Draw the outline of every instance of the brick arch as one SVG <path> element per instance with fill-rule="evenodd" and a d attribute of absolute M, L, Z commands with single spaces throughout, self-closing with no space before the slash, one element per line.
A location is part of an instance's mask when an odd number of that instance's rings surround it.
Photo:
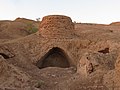
<path fill-rule="evenodd" d="M 71 61 L 69 57 L 65 52 L 64 50 L 58 47 L 54 47 L 48 51 L 42 58 L 41 56 L 41 59 L 37 61 L 36 66 L 41 69 L 41 68 L 50 67 L 56 67 L 67 68 L 71 66 L 71 64 L 72 66 Z"/>

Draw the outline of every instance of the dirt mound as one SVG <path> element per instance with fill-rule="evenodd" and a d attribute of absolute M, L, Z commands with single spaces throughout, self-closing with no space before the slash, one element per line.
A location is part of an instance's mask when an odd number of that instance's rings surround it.
<path fill-rule="evenodd" d="M 17 19 L 14 21 L 0 21 L 0 36 L 1 42 L 3 42 L 15 39 L 19 38 L 24 37 L 31 34 L 31 33 L 35 33 L 38 29 L 38 22 L 32 21 L 33 20 L 29 21 L 27 19 L 23 20 L 25 19 L 19 19 L 21 18 Z"/>
<path fill-rule="evenodd" d="M 112 22 L 110 25 L 120 26 L 120 22 Z"/>
<path fill-rule="evenodd" d="M 20 89 L 26 87 L 24 86 L 28 86 L 27 82 L 29 82 L 30 76 L 26 74 L 18 68 L 14 66 L 13 65 L 8 63 L 4 58 L 4 56 L 3 58 L 0 54 L 0 74 L 1 72 L 0 79 L 0 89 L 3 90 L 9 89 L 14 90 L 16 88 Z"/>
<path fill-rule="evenodd" d="M 36 21 L 24 18 L 19 18 L 19 17 L 14 20 L 14 21 L 27 23 L 34 23 Z"/>
<path fill-rule="evenodd" d="M 25 30 L 26 25 L 20 22 L 16 22 L 10 21 L 12 22 L 2 22 L 0 25 L 0 39 L 9 40 L 20 38 L 25 36 L 29 35 L 29 34 L 26 29 Z"/>
<path fill-rule="evenodd" d="M 36 29 L 38 30 L 40 21 L 36 21 L 24 18 L 17 18 L 13 21 L 17 22 L 21 22 L 27 25 L 27 29 Z M 29 30 L 27 31 L 30 32 Z M 32 32 L 31 31 L 31 33 L 32 33 Z"/>

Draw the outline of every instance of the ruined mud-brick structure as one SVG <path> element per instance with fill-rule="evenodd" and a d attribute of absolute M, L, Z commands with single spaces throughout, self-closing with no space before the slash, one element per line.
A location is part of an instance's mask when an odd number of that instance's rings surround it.
<path fill-rule="evenodd" d="M 94 81 L 95 79 L 96 84 L 101 85 L 101 89 L 103 87 L 111 88 L 113 84 L 119 85 L 119 82 L 116 81 L 117 75 L 116 78 L 111 79 L 111 75 L 115 75 L 114 69 L 118 70 L 114 68 L 119 68 L 119 47 L 120 49 L 119 43 L 119 39 L 118 39 L 120 35 L 117 36 L 115 35 L 120 33 L 115 33 L 108 29 L 104 30 L 93 30 L 81 30 L 85 28 L 80 29 L 78 34 L 77 27 L 72 21 L 71 18 L 66 16 L 60 15 L 48 15 L 50 16 L 45 16 L 40 23 L 38 32 L 34 34 L 32 34 L 23 38 L 17 39 L 0 44 L 0 53 L 1 57 L 5 62 L 2 64 L 7 63 L 11 64 L 14 66 L 16 66 L 25 72 L 32 76 L 33 74 L 33 77 L 38 75 L 39 76 L 38 70 L 41 70 L 48 67 L 71 68 L 69 67 L 72 67 L 76 69 L 76 71 L 74 71 L 84 78 L 88 78 L 86 80 L 90 81 Z M 20 71 L 19 74 L 19 78 L 21 78 L 22 79 L 25 84 L 27 82 L 26 77 L 27 79 L 31 78 L 25 74 L 22 74 Z M 5 66 L 2 65 L 1 68 L 6 70 L 9 69 L 10 73 L 12 72 L 11 69 L 14 71 L 13 68 L 6 68 L 7 64 L 3 65 Z M 74 90 L 72 89 L 65 89 L 68 90 Z M 116 61 L 117 59 L 117 65 L 116 63 L 115 65 Z M 25 78 L 21 77 L 25 76 Z M 66 83 L 68 82 L 63 82 Z"/>
<path fill-rule="evenodd" d="M 69 41 L 70 41 L 75 38 L 74 33 L 74 24 L 72 22 L 71 18 L 66 16 L 54 15 L 50 15 L 52 16 L 48 16 L 44 17 L 40 24 L 39 33 L 41 36 L 42 37 L 49 40 L 53 40 L 47 43 L 53 42 L 52 43 L 54 44 L 50 45 L 46 44 L 44 48 L 45 50 L 48 49 L 46 54 L 40 58 L 42 59 L 38 61 L 40 62 L 36 64 L 38 65 L 38 66 L 42 64 L 44 65 L 42 67 L 48 66 L 49 68 L 49 66 L 64 67 L 69 67 L 75 64 L 74 60 L 72 60 L 71 56 L 71 52 L 66 51 L 70 48 L 69 45 Z M 65 43 L 67 44 L 64 44 Z"/>
<path fill-rule="evenodd" d="M 0 48 L 1 52 L 1 54 L 5 59 L 14 58 L 21 59 L 25 60 L 25 61 L 35 65 L 39 68 L 52 67 L 69 67 L 73 66 L 75 67 L 79 67 L 79 62 L 84 53 L 91 51 L 102 53 L 109 53 L 110 49 L 111 49 L 110 46 L 109 41 L 103 41 L 99 44 L 93 44 L 91 40 L 83 38 L 82 33 L 81 36 L 80 36 L 75 33 L 75 29 L 74 24 L 71 19 L 70 17 L 59 15 L 48 15 L 50 16 L 45 16 L 40 23 L 38 32 L 34 34 L 21 39 L 15 40 L 17 41 L 12 41 L 12 43 L 7 42 Z M 97 41 L 93 39 L 93 43 Z M 93 38 L 95 37 L 90 37 Z M 87 38 L 87 36 L 85 37 Z M 91 43 L 91 47 L 90 45 Z M 88 49 L 89 47 L 89 51 Z M 87 48 L 87 52 L 86 50 Z M 27 59 L 28 61 L 26 61 Z M 28 59 L 29 57 L 29 60 Z"/>

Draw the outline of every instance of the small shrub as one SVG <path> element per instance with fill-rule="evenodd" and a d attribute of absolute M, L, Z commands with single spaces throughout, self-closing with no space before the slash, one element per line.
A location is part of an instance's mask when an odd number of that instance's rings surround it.
<path fill-rule="evenodd" d="M 38 28 L 33 25 L 35 24 L 29 23 L 27 25 L 27 30 L 30 34 L 34 33 L 38 31 Z"/>

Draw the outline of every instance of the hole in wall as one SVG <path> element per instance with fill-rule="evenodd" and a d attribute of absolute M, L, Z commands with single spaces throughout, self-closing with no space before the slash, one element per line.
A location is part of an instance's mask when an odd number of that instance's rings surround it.
<path fill-rule="evenodd" d="M 0 53 L 0 55 L 4 57 L 4 59 L 9 59 L 9 56 L 5 55 L 4 53 Z"/>
<path fill-rule="evenodd" d="M 105 48 L 104 50 L 97 51 L 100 53 L 104 53 L 103 54 L 109 53 L 109 48 Z"/>
<path fill-rule="evenodd" d="M 41 69 L 47 67 L 57 67 L 66 68 L 70 67 L 70 65 L 69 61 L 70 61 L 68 56 L 65 54 L 64 50 L 61 49 L 57 47 L 55 47 L 51 49 L 36 63 L 36 66 Z"/>

